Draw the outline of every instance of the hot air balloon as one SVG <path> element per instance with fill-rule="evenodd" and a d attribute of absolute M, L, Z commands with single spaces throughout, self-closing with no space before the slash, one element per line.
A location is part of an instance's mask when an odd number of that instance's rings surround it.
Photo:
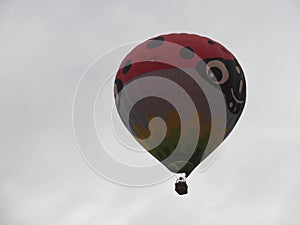
<path fill-rule="evenodd" d="M 243 71 L 239 63 L 233 54 L 221 44 L 209 38 L 193 34 L 179 33 L 172 33 L 151 38 L 136 46 L 122 61 L 115 78 L 114 91 L 115 103 L 120 117 L 126 127 L 133 136 L 147 151 L 172 172 L 181 175 L 175 184 L 175 189 L 178 194 L 187 194 L 187 189 L 186 179 L 199 164 L 217 148 L 232 130 L 240 117 L 244 107 L 246 98 L 246 83 Z"/>

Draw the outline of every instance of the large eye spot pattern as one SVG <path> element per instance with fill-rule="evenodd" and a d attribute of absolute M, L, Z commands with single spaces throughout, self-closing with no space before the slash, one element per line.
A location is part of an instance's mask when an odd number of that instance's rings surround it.
<path fill-rule="evenodd" d="M 218 60 L 213 60 L 208 62 L 206 68 L 206 72 L 207 76 L 211 79 L 212 82 L 219 84 L 224 84 L 229 78 L 229 73 L 225 65 L 222 61 Z"/>
<path fill-rule="evenodd" d="M 153 39 L 149 42 L 147 43 L 147 47 L 148 49 L 152 49 L 158 47 L 162 45 L 164 41 L 164 38 L 159 36 L 160 37 L 157 37 Z"/>

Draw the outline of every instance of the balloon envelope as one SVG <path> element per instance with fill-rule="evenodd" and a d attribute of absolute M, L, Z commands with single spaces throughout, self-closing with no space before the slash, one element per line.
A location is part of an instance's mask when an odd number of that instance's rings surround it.
<path fill-rule="evenodd" d="M 115 102 L 119 114 L 124 124 L 136 140 L 152 155 L 171 171 L 175 173 L 184 173 L 188 176 L 210 153 L 214 151 L 233 129 L 243 110 L 246 98 L 246 82 L 242 68 L 232 53 L 219 43 L 209 38 L 191 34 L 168 34 L 152 38 L 138 45 L 124 58 L 116 75 L 114 89 Z"/>

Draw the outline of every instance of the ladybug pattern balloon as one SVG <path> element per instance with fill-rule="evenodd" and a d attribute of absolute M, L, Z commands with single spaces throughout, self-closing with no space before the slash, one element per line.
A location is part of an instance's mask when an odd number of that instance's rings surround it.
<path fill-rule="evenodd" d="M 243 71 L 235 56 L 221 44 L 209 38 L 197 35 L 180 33 L 182 34 L 168 34 L 149 39 L 135 47 L 123 60 L 118 70 L 115 78 L 114 93 L 115 101 L 118 112 L 124 124 L 136 140 L 152 155 L 163 164 L 166 168 L 175 173 L 185 173 L 187 177 L 199 164 L 217 148 L 233 129 L 243 110 L 246 98 L 246 83 Z"/>

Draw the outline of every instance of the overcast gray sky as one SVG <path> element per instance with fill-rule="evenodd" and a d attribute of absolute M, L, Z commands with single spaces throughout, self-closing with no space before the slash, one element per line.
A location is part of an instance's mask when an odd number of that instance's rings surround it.
<path fill-rule="evenodd" d="M 40 1 L 28 1 L 0 0 L 0 7 L 0 153 L 0 225 L 32 225 L 39 224 L 71 225 L 94 224 L 109 225 L 168 224 L 249 225 L 256 224 L 265 225 L 300 224 L 299 210 L 300 206 L 300 158 L 299 121 L 300 105 L 298 84 L 300 80 L 298 71 L 300 43 L 300 2 L 296 0 L 226 1 L 100 1 L 62 0 Z M 137 189 L 119 186 L 102 179 L 89 168 L 79 154 L 73 137 L 71 111 L 76 86 L 88 65 L 98 56 L 119 45 L 134 41 L 143 40 L 156 35 L 171 32 L 197 33 L 218 40 L 235 54 L 243 67 L 248 83 L 248 97 L 245 111 L 235 130 L 221 146 L 219 157 L 205 173 L 191 176 L 189 180 L 190 194 L 180 198 L 173 190 L 174 179 L 153 187 Z"/>

